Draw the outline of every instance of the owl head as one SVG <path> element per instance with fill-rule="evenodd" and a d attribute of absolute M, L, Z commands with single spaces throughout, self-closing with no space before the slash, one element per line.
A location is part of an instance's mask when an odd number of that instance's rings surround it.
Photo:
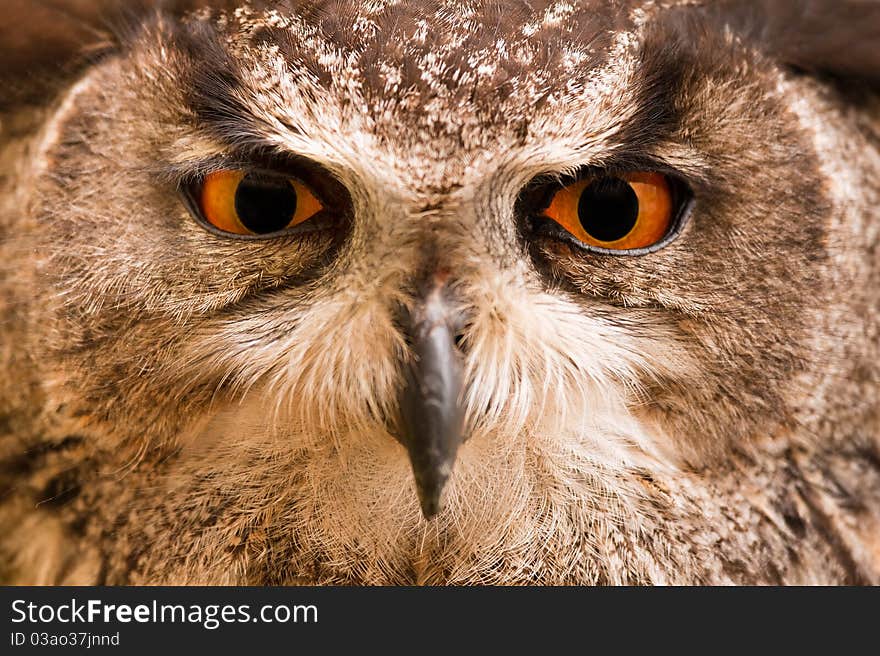
<path fill-rule="evenodd" d="M 75 553 L 77 577 L 107 581 L 294 582 L 652 582 L 737 580 L 732 561 L 751 574 L 784 557 L 786 521 L 759 529 L 758 513 L 808 515 L 787 494 L 793 454 L 840 453 L 844 445 L 877 446 L 880 155 L 877 94 L 880 11 L 874 2 L 658 2 L 646 1 L 240 2 L 148 6 L 108 15 L 109 2 L 78 10 L 76 29 L 40 45 L 22 38 L 3 55 L 15 63 L 17 93 L 3 115 L 5 178 L 0 178 L 3 301 L 8 309 L 6 405 L 15 409 L 17 444 L 46 444 L 33 494 L 76 488 L 34 524 L 42 542 L 26 558 L 55 560 L 55 578 Z M 58 68 L 73 48 L 86 55 Z"/>

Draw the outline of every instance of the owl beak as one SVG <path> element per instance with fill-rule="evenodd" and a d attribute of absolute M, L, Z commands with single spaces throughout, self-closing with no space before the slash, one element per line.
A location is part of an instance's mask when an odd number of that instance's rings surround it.
<path fill-rule="evenodd" d="M 452 471 L 458 449 L 463 439 L 463 413 L 461 405 L 462 375 L 462 357 L 454 339 L 460 322 L 444 297 L 445 287 L 445 274 L 435 274 L 425 287 L 420 299 L 406 317 L 407 331 L 411 341 L 414 358 L 404 367 L 404 385 L 400 401 L 401 431 L 399 438 L 408 451 L 423 515 L 427 519 L 434 517 L 442 508 L 441 495 Z"/>

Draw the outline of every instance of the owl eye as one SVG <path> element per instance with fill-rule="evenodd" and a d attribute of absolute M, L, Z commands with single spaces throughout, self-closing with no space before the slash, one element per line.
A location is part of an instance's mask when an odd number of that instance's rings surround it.
<path fill-rule="evenodd" d="M 199 208 L 204 219 L 214 227 L 223 232 L 238 235 L 260 236 L 273 234 L 298 225 L 318 214 L 325 207 L 305 184 L 296 179 L 271 174 L 230 169 L 217 171 L 206 176 L 196 194 Z"/>
<path fill-rule="evenodd" d="M 656 244 L 669 234 L 674 218 L 674 201 L 672 185 L 665 175 L 652 172 L 636 172 L 617 175 L 603 175 L 586 178 L 566 186 L 555 193 L 543 216 L 556 222 L 577 239 L 587 245 L 604 249 L 622 251 L 648 248 Z"/>

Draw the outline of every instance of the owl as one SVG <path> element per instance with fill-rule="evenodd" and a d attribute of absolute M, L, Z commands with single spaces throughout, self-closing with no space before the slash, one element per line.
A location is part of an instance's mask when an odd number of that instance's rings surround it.
<path fill-rule="evenodd" d="M 0 21 L 0 368 L 0 581 L 18 584 L 612 584 L 880 584 L 880 50 L 880 3 L 870 0 L 355 0 L 148 2 L 13 0 Z"/>

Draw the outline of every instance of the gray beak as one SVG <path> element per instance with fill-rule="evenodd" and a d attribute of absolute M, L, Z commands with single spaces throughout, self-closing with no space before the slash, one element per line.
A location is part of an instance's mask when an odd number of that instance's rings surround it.
<path fill-rule="evenodd" d="M 411 340 L 414 360 L 404 367 L 404 384 L 400 404 L 402 422 L 400 440 L 407 449 L 413 470 L 416 488 L 424 517 L 429 520 L 441 510 L 441 495 L 452 471 L 458 449 L 463 440 L 463 413 L 461 405 L 462 373 L 462 357 L 456 344 L 455 337 L 460 321 L 452 313 L 445 298 L 445 275 L 436 274 L 429 279 L 413 309 L 405 319 L 406 329 Z"/>

